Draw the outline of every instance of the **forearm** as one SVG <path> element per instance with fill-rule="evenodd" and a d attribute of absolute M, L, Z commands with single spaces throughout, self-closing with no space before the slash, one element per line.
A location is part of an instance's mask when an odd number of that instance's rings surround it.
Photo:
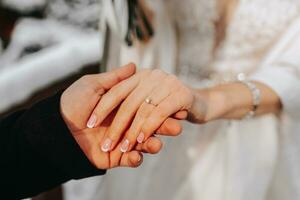
<path fill-rule="evenodd" d="M 253 109 L 253 105 L 252 94 L 248 87 L 241 83 L 237 82 L 235 83 L 231 83 L 219 85 L 214 87 L 205 89 L 193 90 L 194 98 L 194 102 L 192 107 L 190 111 L 190 116 L 189 120 L 196 123 L 203 123 L 219 119 L 242 119 L 247 113 Z M 256 115 L 261 115 L 269 113 L 278 113 L 281 109 L 281 105 L 280 100 L 277 94 L 269 87 L 262 83 L 255 82 L 256 87 L 260 90 L 261 94 L 261 101 L 256 111 Z"/>

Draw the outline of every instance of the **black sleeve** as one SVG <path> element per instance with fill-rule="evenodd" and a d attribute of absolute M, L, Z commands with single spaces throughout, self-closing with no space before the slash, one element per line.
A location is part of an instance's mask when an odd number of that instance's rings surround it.
<path fill-rule="evenodd" d="M 4 199 L 18 199 L 32 196 L 42 192 L 69 180 L 104 174 L 105 171 L 96 169 L 85 156 L 69 131 L 62 118 L 59 110 L 60 94 L 42 101 L 31 108 L 27 110 L 18 112 L 6 117 L 0 121 L 0 178 L 0 197 Z"/>

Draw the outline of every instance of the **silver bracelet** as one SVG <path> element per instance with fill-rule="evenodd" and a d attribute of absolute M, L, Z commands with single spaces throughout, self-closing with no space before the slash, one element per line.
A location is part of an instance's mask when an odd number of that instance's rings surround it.
<path fill-rule="evenodd" d="M 246 74 L 240 73 L 237 78 L 238 82 L 242 83 L 243 84 L 248 87 L 252 94 L 252 101 L 253 103 L 252 110 L 247 113 L 244 118 L 247 119 L 249 119 L 255 116 L 256 111 L 261 102 L 261 92 L 254 83 L 248 80 L 247 79 L 245 75 Z"/>

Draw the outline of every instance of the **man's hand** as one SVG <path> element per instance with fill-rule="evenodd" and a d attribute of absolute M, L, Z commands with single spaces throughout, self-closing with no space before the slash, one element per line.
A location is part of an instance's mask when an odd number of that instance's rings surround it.
<path fill-rule="evenodd" d="M 115 116 L 115 112 L 113 112 L 98 126 L 94 128 L 88 128 L 87 125 L 90 127 L 97 123 L 97 119 L 88 119 L 101 98 L 107 91 L 120 82 L 132 76 L 135 72 L 135 67 L 132 63 L 127 65 L 107 73 L 92 75 L 86 75 L 77 81 L 64 92 L 61 98 L 61 113 L 67 125 L 75 139 L 89 160 L 99 169 L 107 169 L 119 166 L 136 167 L 140 165 L 142 161 L 142 156 L 141 152 L 152 153 L 157 153 L 160 151 L 162 144 L 158 138 L 154 137 L 149 138 L 146 142 L 135 147 L 135 149 L 129 152 L 123 153 L 118 151 L 104 153 L 106 152 L 101 151 L 101 143 L 106 131 L 110 126 Z M 163 133 L 178 133 L 181 131 L 181 127 L 177 120 L 169 118 L 159 129 L 158 132 Z"/>

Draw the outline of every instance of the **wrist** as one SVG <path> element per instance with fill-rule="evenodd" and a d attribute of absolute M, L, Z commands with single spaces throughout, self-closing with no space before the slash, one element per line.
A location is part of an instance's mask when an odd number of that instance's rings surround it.
<path fill-rule="evenodd" d="M 251 110 L 253 106 L 252 97 L 251 91 L 244 85 L 240 83 L 227 83 L 229 84 L 220 85 L 213 88 L 212 89 L 213 93 L 218 93 L 217 97 L 222 97 L 222 100 L 217 102 L 217 103 L 221 103 L 222 101 L 222 106 L 218 108 L 221 111 L 218 111 L 218 118 L 227 119 L 242 119 Z"/>
<path fill-rule="evenodd" d="M 190 110 L 189 111 L 189 116 L 188 120 L 194 123 L 205 123 L 221 118 L 221 117 L 226 111 L 227 106 L 227 102 L 225 93 L 221 90 L 214 88 L 208 88 L 206 89 L 192 89 L 193 97 L 194 95 L 194 100 Z"/>

